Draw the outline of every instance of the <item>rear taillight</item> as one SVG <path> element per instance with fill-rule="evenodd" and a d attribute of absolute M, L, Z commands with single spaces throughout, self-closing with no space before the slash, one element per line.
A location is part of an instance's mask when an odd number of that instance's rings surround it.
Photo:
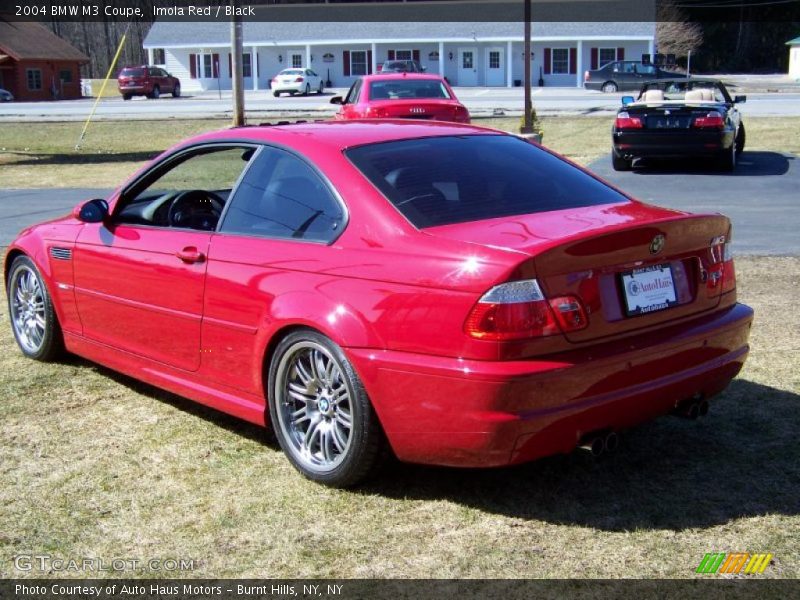
<path fill-rule="evenodd" d="M 620 112 L 617 116 L 615 123 L 615 127 L 618 129 L 641 129 L 643 126 L 641 118 L 637 117 L 632 117 L 626 112 Z"/>
<path fill-rule="evenodd" d="M 696 117 L 693 123 L 693 127 L 707 129 L 724 129 L 724 119 L 721 113 L 717 111 L 711 111 L 704 117 Z"/>
<path fill-rule="evenodd" d="M 584 72 L 584 81 L 587 82 L 590 80 L 590 74 L 588 70 Z"/>
<path fill-rule="evenodd" d="M 736 286 L 736 280 L 734 262 L 731 247 L 730 239 L 726 240 L 725 236 L 721 236 L 712 240 L 710 251 L 710 265 L 708 271 L 707 285 L 709 297 L 714 297 L 727 292 L 734 290 Z"/>
<path fill-rule="evenodd" d="M 304 81 L 304 78 L 302 77 L 297 77 L 295 80 L 295 82 L 300 83 Z"/>
<path fill-rule="evenodd" d="M 370 107 L 366 112 L 366 117 L 375 118 L 382 118 L 387 116 L 389 114 L 385 108 L 377 107 Z"/>
<path fill-rule="evenodd" d="M 464 326 L 465 332 L 473 338 L 492 341 L 506 341 L 548 336 L 564 332 L 582 329 L 589 325 L 584 308 L 578 299 L 572 296 L 564 296 L 546 300 L 537 281 L 533 279 L 511 282 L 497 285 L 483 295 L 473 308 L 466 320 Z"/>

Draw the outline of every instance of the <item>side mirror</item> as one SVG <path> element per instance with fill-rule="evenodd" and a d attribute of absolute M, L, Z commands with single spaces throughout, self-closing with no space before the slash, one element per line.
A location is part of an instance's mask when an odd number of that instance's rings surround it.
<path fill-rule="evenodd" d="M 630 104 L 634 103 L 635 100 L 633 96 L 622 96 L 621 100 L 622 106 L 626 106 Z"/>
<path fill-rule="evenodd" d="M 344 101 L 342 96 L 335 96 L 330 99 L 330 103 L 333 104 L 343 105 Z"/>
<path fill-rule="evenodd" d="M 746 103 L 747 97 L 746 95 L 736 95 L 734 99 L 734 103 Z"/>
<path fill-rule="evenodd" d="M 77 207 L 73 214 L 77 211 L 76 218 L 85 223 L 98 223 L 104 221 L 108 215 L 109 207 L 107 201 L 103 199 L 94 199 L 88 201 Z"/>

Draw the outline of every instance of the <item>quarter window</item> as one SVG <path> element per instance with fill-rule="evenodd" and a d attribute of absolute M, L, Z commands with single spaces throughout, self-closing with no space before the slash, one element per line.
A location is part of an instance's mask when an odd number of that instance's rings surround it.
<path fill-rule="evenodd" d="M 42 74 L 40 69 L 27 69 L 26 72 L 27 80 L 27 84 L 28 90 L 34 91 L 42 89 Z"/>
<path fill-rule="evenodd" d="M 329 242 L 337 237 L 343 225 L 345 216 L 343 209 L 319 175 L 305 162 L 291 153 L 273 148 L 263 148 L 254 165 L 247 172 L 240 184 L 220 228 L 220 232 L 284 239 L 297 239 L 321 242 Z"/>
<path fill-rule="evenodd" d="M 552 74 L 567 74 L 569 71 L 569 50 L 566 48 L 554 48 L 552 51 Z"/>

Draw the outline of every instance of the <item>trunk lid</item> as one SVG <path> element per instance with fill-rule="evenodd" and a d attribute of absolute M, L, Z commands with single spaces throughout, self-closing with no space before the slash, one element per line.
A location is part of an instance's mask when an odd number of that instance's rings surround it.
<path fill-rule="evenodd" d="M 458 101 L 442 99 L 406 99 L 402 100 L 378 101 L 370 101 L 370 108 L 378 113 L 383 117 L 388 118 L 427 119 L 436 120 L 454 120 L 459 114 L 461 105 Z"/>
<path fill-rule="evenodd" d="M 719 302 L 719 289 L 709 274 L 722 267 L 714 260 L 711 250 L 711 240 L 729 234 L 730 221 L 722 215 L 693 215 L 632 202 L 623 204 L 605 205 L 451 225 L 425 229 L 428 234 L 489 246 L 509 248 L 525 254 L 518 271 L 528 277 L 536 277 L 546 297 L 577 296 L 583 304 L 589 316 L 589 327 L 565 335 L 570 342 L 582 342 L 628 333 L 679 319 L 715 308 Z"/>
<path fill-rule="evenodd" d="M 627 112 L 632 116 L 641 117 L 643 129 L 654 130 L 682 130 L 691 129 L 695 119 L 705 117 L 709 112 L 717 111 L 724 117 L 726 110 L 724 104 L 705 103 L 701 104 L 650 105 L 636 107 L 628 105 Z"/>

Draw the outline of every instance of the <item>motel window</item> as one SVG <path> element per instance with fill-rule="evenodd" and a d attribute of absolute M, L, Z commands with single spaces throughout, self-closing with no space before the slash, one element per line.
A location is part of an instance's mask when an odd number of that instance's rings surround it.
<path fill-rule="evenodd" d="M 569 73 L 569 50 L 566 48 L 554 48 L 552 51 L 552 74 L 565 74 Z"/>
<path fill-rule="evenodd" d="M 501 65 L 500 64 L 500 51 L 489 51 L 489 69 L 499 69 Z"/>
<path fill-rule="evenodd" d="M 165 50 L 162 48 L 157 48 L 153 50 L 153 65 L 166 65 L 165 56 Z"/>
<path fill-rule="evenodd" d="M 73 79 L 73 74 L 71 70 L 67 69 L 62 69 L 64 70 L 60 70 L 59 77 L 60 81 L 64 83 L 72 83 Z"/>
<path fill-rule="evenodd" d="M 367 63 L 367 51 L 353 51 L 350 53 L 351 63 L 351 75 L 355 76 L 366 75 L 368 74 Z"/>
<path fill-rule="evenodd" d="M 212 54 L 202 54 L 202 60 L 201 77 L 206 78 L 213 78 L 212 59 Z"/>
<path fill-rule="evenodd" d="M 34 91 L 42 89 L 42 73 L 40 69 L 27 69 L 26 72 L 27 80 L 27 84 L 28 90 Z"/>
<path fill-rule="evenodd" d="M 616 59 L 616 48 L 599 48 L 599 63 L 598 68 L 603 68 L 606 64 L 614 62 Z"/>
<path fill-rule="evenodd" d="M 411 50 L 395 50 L 395 60 L 412 60 L 413 56 Z"/>
<path fill-rule="evenodd" d="M 250 53 L 244 53 L 242 57 L 242 65 L 243 77 L 246 78 L 252 77 L 252 57 Z"/>
<path fill-rule="evenodd" d="M 291 68 L 303 68 L 303 55 L 299 53 L 293 53 L 291 56 Z"/>

